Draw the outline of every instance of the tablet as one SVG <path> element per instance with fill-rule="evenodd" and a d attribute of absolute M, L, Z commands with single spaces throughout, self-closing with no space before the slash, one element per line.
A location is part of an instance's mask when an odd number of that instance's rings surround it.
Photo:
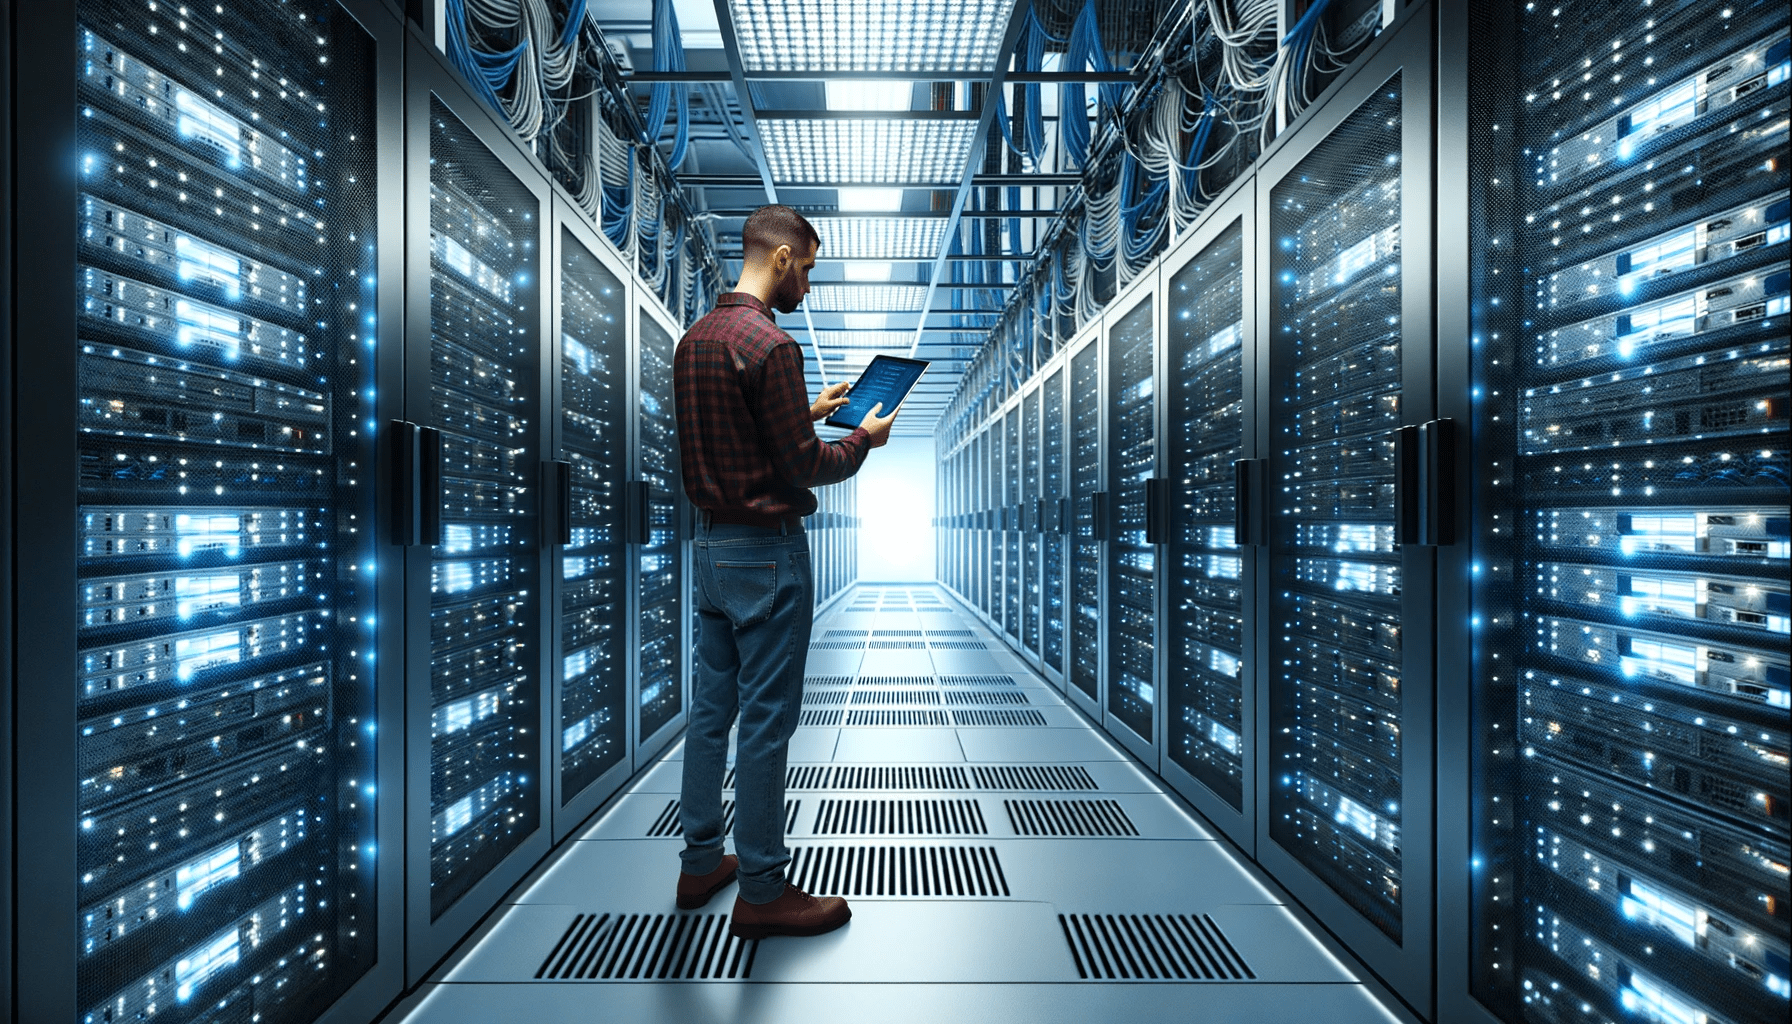
<path fill-rule="evenodd" d="M 873 407 L 881 403 L 880 416 L 888 416 L 898 407 L 929 365 L 928 361 L 879 354 L 875 356 L 848 393 L 848 402 L 834 411 L 825 421 L 829 425 L 852 429 L 857 427 Z"/>

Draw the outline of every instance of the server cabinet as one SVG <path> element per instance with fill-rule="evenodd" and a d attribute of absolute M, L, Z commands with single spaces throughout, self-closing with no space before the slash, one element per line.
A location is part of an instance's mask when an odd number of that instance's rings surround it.
<path fill-rule="evenodd" d="M 87 0 L 11 7 L 9 72 L 32 92 L 16 126 L 29 141 L 8 167 L 21 201 L 11 225 L 19 306 L 8 308 L 19 388 L 11 447 L 23 499 L 13 510 L 18 620 L 15 756 L 31 775 L 16 791 L 16 922 L 30 941 L 18 947 L 14 1009 L 22 1020 L 194 1020 L 226 1012 L 277 1022 L 310 1021 L 327 1012 L 371 1016 L 402 984 L 402 864 L 375 856 L 382 842 L 401 842 L 402 745 L 377 733 L 401 717 L 398 633 L 399 574 L 380 552 L 377 424 L 397 411 L 399 278 L 401 152 L 390 144 L 400 117 L 399 24 L 374 5 L 246 3 L 187 12 Z"/>
<path fill-rule="evenodd" d="M 1069 478 L 1073 515 L 1068 571 L 1070 613 L 1067 692 L 1087 712 L 1098 717 L 1102 715 L 1101 668 L 1101 563 L 1106 527 L 1106 494 L 1102 492 L 1102 432 L 1103 420 L 1101 348 L 1101 323 L 1098 317 L 1087 326 L 1081 339 L 1072 345 L 1069 360 Z"/>
<path fill-rule="evenodd" d="M 997 560 L 1000 556 L 999 538 L 994 529 L 996 497 L 999 477 L 999 435 L 990 424 L 984 424 L 976 440 L 975 488 L 978 498 L 978 552 L 971 570 L 976 581 L 979 605 L 984 619 L 999 631 L 999 581 Z"/>
<path fill-rule="evenodd" d="M 1257 772 L 1256 681 L 1260 674 L 1257 644 L 1266 615 L 1257 610 L 1256 549 L 1239 546 L 1237 491 L 1241 471 L 1249 484 L 1254 449 L 1255 423 L 1264 411 L 1256 396 L 1254 279 L 1248 255 L 1255 252 L 1254 179 L 1249 179 L 1213 209 L 1164 263 L 1162 287 L 1165 323 L 1164 406 L 1168 544 L 1163 550 L 1165 601 L 1164 675 L 1165 729 L 1161 775 L 1248 852 L 1254 850 Z"/>
<path fill-rule="evenodd" d="M 1041 389 L 1036 383 L 1024 393 L 1021 407 L 1023 420 L 1022 434 L 1020 508 L 1021 550 L 1021 646 L 1030 661 L 1037 665 L 1040 658 L 1041 627 L 1039 602 L 1041 593 L 1039 578 L 1043 517 L 1040 510 L 1041 444 Z"/>
<path fill-rule="evenodd" d="M 1789 670 L 1788 316 L 1792 285 L 1785 128 L 1792 95 L 1788 10 L 1781 4 L 1658 4 L 1641 18 L 1632 9 L 1570 1 L 1535 11 L 1486 3 L 1442 23 L 1447 49 L 1470 73 L 1439 96 L 1447 116 L 1502 125 L 1502 131 L 1449 136 L 1439 160 L 1444 244 L 1463 258 L 1450 268 L 1440 339 L 1454 359 L 1453 415 L 1472 425 L 1473 462 L 1458 469 L 1471 499 L 1453 522 L 1467 531 L 1467 550 L 1440 560 L 1440 604 L 1445 690 L 1467 698 L 1445 706 L 1446 748 L 1472 752 L 1444 764 L 1440 856 L 1476 866 L 1439 912 L 1464 921 L 1439 982 L 1461 1002 L 1444 1010 L 1524 1021 L 1637 1019 L 1740 1022 L 1784 1019 L 1790 995 L 1787 910 Z"/>
<path fill-rule="evenodd" d="M 635 477 L 631 513 L 635 607 L 635 769 L 644 768 L 684 725 L 688 656 L 685 554 L 681 533 L 684 503 L 673 392 L 673 354 L 678 332 L 670 315 L 644 301 L 637 306 Z"/>
<path fill-rule="evenodd" d="M 630 447 L 628 319 L 630 298 L 626 262 L 574 207 L 555 196 L 553 345 L 555 458 L 546 467 L 550 484 L 554 643 L 548 663 L 554 679 L 550 744 L 555 763 L 553 798 L 555 840 L 563 839 L 621 784 L 632 768 L 628 722 L 628 580 L 624 506 Z"/>
<path fill-rule="evenodd" d="M 1017 398 L 1001 418 L 999 423 L 1002 454 L 999 459 L 1000 485 L 998 510 L 1002 556 L 999 570 L 1002 592 L 1000 623 L 1012 642 L 1018 642 L 1021 634 L 1020 623 L 1021 586 L 1019 513 L 1021 460 L 1020 453 L 1020 426 L 1021 410 Z"/>
<path fill-rule="evenodd" d="M 1267 357 L 1268 460 L 1267 545 L 1270 632 L 1261 724 L 1271 786 L 1259 787 L 1258 859 L 1416 1008 L 1428 1013 L 1432 1000 L 1432 655 L 1430 630 L 1400 627 L 1430 621 L 1433 555 L 1405 525 L 1417 517 L 1417 476 L 1398 467 L 1417 463 L 1417 426 L 1432 418 L 1430 268 L 1431 38 L 1429 13 L 1387 36 L 1259 172 L 1259 320 Z"/>
<path fill-rule="evenodd" d="M 1158 469 L 1159 453 L 1157 277 L 1154 267 L 1117 298 L 1105 319 L 1107 363 L 1104 486 L 1107 523 L 1104 533 L 1105 601 L 1101 618 L 1106 676 L 1105 727 L 1153 770 L 1158 767 L 1159 727 L 1158 670 L 1159 593 L 1158 548 L 1162 540 L 1162 492 Z"/>
<path fill-rule="evenodd" d="M 543 355 L 549 325 L 543 287 L 548 197 L 545 184 L 501 126 L 420 41 L 412 39 L 407 64 L 407 273 L 406 418 L 418 424 L 415 441 L 400 461 L 414 460 L 417 515 L 397 525 L 408 543 L 407 658 L 409 929 L 407 956 L 414 982 L 549 848 L 551 787 L 545 785 L 550 727 L 545 675 L 552 631 L 544 603 L 547 562 L 540 512 L 539 465 L 548 435 L 543 403 L 552 368 Z"/>
<path fill-rule="evenodd" d="M 1047 679 L 1060 688 L 1064 686 L 1065 668 L 1067 592 L 1065 575 L 1068 489 L 1066 477 L 1065 360 L 1057 358 L 1042 388 L 1042 436 L 1041 497 L 1044 515 L 1041 568 L 1041 612 L 1042 622 L 1041 655 Z"/>

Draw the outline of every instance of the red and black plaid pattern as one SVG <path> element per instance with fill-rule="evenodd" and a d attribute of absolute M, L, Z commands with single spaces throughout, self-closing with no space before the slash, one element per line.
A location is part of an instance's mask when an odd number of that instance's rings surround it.
<path fill-rule="evenodd" d="M 731 292 L 719 296 L 716 308 L 694 324 L 679 342 L 674 359 L 676 406 L 684 488 L 693 505 L 706 511 L 765 518 L 769 523 L 788 516 L 808 516 L 818 504 L 808 488 L 846 480 L 858 471 L 870 448 L 869 435 L 860 428 L 836 442 L 823 442 L 814 431 L 799 345 L 776 324 L 770 308 L 750 294 Z"/>

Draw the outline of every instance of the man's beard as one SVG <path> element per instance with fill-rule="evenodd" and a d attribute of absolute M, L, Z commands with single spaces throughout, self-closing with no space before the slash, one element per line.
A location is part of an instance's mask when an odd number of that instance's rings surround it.
<path fill-rule="evenodd" d="M 779 281 L 771 298 L 771 305 L 779 312 L 787 314 L 795 312 L 801 304 L 803 296 L 797 276 L 794 272 Z"/>

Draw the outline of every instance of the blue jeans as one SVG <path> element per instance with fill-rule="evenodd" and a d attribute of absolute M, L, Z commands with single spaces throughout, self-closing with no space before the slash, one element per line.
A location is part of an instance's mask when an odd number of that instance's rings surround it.
<path fill-rule="evenodd" d="M 705 874 L 716 869 L 723 855 L 722 787 L 730 729 L 738 713 L 735 834 L 740 897 L 751 904 L 769 903 L 783 894 L 790 853 L 785 843 L 785 790 L 788 743 L 800 721 L 804 673 L 813 618 L 813 582 L 807 534 L 749 526 L 699 523 L 694 542 L 698 619 L 697 652 L 683 766 L 681 821 L 686 839 L 681 866 L 686 873 Z"/>

